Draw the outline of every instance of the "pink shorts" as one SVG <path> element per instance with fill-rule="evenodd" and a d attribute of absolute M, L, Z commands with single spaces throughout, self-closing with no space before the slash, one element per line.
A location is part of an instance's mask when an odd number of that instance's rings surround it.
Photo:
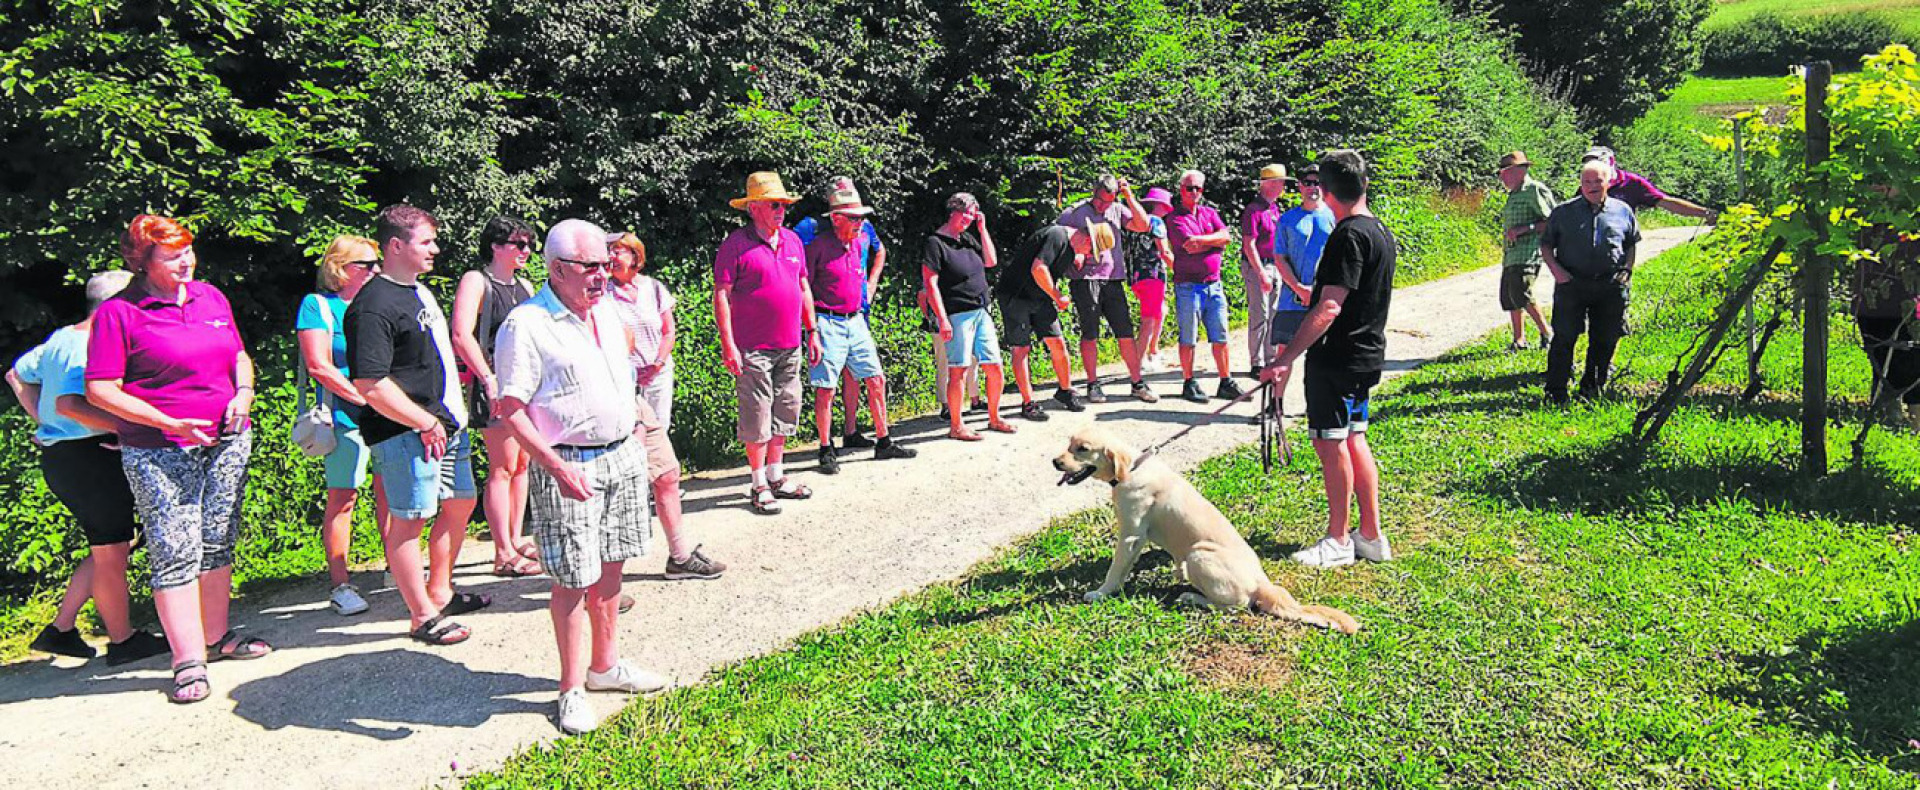
<path fill-rule="evenodd" d="M 1150 318 L 1164 318 L 1165 310 L 1165 283 L 1161 280 L 1142 280 L 1132 284 L 1132 288 L 1140 305 L 1141 316 L 1143 320 Z"/>

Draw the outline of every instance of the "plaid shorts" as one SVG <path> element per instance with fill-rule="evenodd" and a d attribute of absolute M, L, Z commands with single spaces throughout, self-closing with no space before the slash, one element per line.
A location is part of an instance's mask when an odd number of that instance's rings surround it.
<path fill-rule="evenodd" d="M 542 563 L 558 585 L 574 590 L 590 587 L 600 581 L 603 563 L 622 561 L 646 554 L 650 537 L 649 488 L 644 442 L 635 437 L 609 450 L 578 450 L 556 447 L 558 454 L 583 472 L 594 495 L 584 502 L 565 497 L 551 474 L 537 464 L 529 472 L 529 499 L 531 510 L 526 529 L 540 548 Z"/>

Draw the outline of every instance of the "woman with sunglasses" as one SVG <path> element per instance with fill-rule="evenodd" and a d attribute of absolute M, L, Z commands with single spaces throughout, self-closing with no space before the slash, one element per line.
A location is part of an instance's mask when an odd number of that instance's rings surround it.
<path fill-rule="evenodd" d="M 351 383 L 344 320 L 348 305 L 379 269 L 379 251 L 372 239 L 342 235 L 332 241 L 321 258 L 316 278 L 318 291 L 304 297 L 298 310 L 295 330 L 304 371 L 317 388 L 316 398 L 331 403 L 335 446 L 324 459 L 327 498 L 321 524 L 321 534 L 331 585 L 329 604 L 336 613 L 346 617 L 366 612 L 369 606 L 359 589 L 349 582 L 348 564 L 353 516 L 361 487 L 367 482 L 370 454 L 356 423 L 367 402 Z M 389 515 L 383 491 L 376 482 L 376 525 L 384 536 Z"/>
<path fill-rule="evenodd" d="M 490 466 L 483 495 L 483 508 L 495 546 L 494 575 L 509 577 L 541 575 L 537 548 L 523 534 L 531 459 L 505 425 L 492 422 L 492 407 L 498 396 L 498 385 L 492 365 L 495 336 L 511 309 L 533 296 L 532 284 L 518 275 L 532 255 L 535 233 L 530 224 L 515 218 L 495 217 L 482 229 L 478 245 L 483 265 L 462 276 L 454 297 L 452 321 L 452 343 L 461 366 L 462 383 L 469 396 L 470 425 L 482 433 Z"/>

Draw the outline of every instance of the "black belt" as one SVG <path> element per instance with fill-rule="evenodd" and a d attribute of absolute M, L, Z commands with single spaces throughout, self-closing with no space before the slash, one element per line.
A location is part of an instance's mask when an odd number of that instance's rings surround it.
<path fill-rule="evenodd" d="M 844 312 L 816 308 L 816 312 L 822 314 L 843 319 L 852 319 L 862 314 L 858 311 Z"/>
<path fill-rule="evenodd" d="M 609 453 L 617 449 L 625 443 L 626 437 L 605 444 L 595 445 L 581 445 L 559 444 L 553 445 L 554 450 L 577 456 L 575 460 L 586 461 Z"/>

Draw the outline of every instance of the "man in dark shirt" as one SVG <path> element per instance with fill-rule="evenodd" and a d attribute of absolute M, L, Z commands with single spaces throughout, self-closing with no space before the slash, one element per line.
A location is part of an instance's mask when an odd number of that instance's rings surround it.
<path fill-rule="evenodd" d="M 376 216 L 376 240 L 382 249 L 382 273 L 367 283 L 349 306 L 343 322 L 353 383 L 369 404 L 359 422 L 393 518 L 383 541 L 389 568 L 411 615 L 411 637 L 432 645 L 456 644 L 472 635 L 467 628 L 444 618 L 487 606 L 489 597 L 453 591 L 451 574 L 475 499 L 465 405 L 455 373 L 446 317 L 418 277 L 432 269 L 437 252 L 438 221 L 421 209 L 402 204 L 385 208 Z M 429 539 L 431 578 L 423 581 L 418 539 L 428 518 L 435 520 Z"/>
<path fill-rule="evenodd" d="M 1086 407 L 1073 389 L 1058 313 L 1068 308 L 1068 298 L 1059 292 L 1056 282 L 1078 268 L 1092 249 L 1088 232 L 1054 224 L 1035 231 L 1016 250 L 1011 265 L 1000 277 L 994 289 L 1004 325 L 1003 344 L 1011 351 L 1015 378 L 1022 399 L 1021 416 L 1034 421 L 1045 421 L 1048 415 L 1034 400 L 1028 361 L 1033 336 L 1043 339 L 1053 364 L 1058 388 L 1053 399 L 1067 410 L 1078 412 Z"/>
<path fill-rule="evenodd" d="M 1377 467 L 1365 436 L 1371 415 L 1370 389 L 1378 383 L 1384 364 L 1385 334 L 1397 257 L 1397 240 L 1367 206 L 1368 167 L 1360 155 L 1353 150 L 1338 150 L 1326 153 L 1318 163 L 1326 202 L 1338 221 L 1323 250 L 1311 298 L 1312 306 L 1292 341 L 1261 378 L 1280 381 L 1303 351 L 1307 356 L 1304 384 L 1311 440 L 1321 463 L 1329 507 L 1327 535 L 1314 545 L 1293 554 L 1295 561 L 1325 569 L 1353 564 L 1357 558 L 1381 563 L 1391 559 L 1391 547 L 1380 527 Z M 1359 535 L 1349 535 L 1350 510 L 1357 498 L 1360 517 Z"/>
<path fill-rule="evenodd" d="M 1576 342 L 1590 324 L 1592 334 L 1578 394 L 1584 398 L 1596 397 L 1607 383 L 1614 351 L 1623 332 L 1631 273 L 1640 236 L 1632 209 L 1620 200 L 1607 196 L 1613 169 L 1603 161 L 1591 160 L 1581 170 L 1579 196 L 1557 206 L 1549 216 L 1541 242 L 1542 257 L 1555 279 L 1553 326 L 1544 390 L 1549 402 L 1566 403 Z"/>

